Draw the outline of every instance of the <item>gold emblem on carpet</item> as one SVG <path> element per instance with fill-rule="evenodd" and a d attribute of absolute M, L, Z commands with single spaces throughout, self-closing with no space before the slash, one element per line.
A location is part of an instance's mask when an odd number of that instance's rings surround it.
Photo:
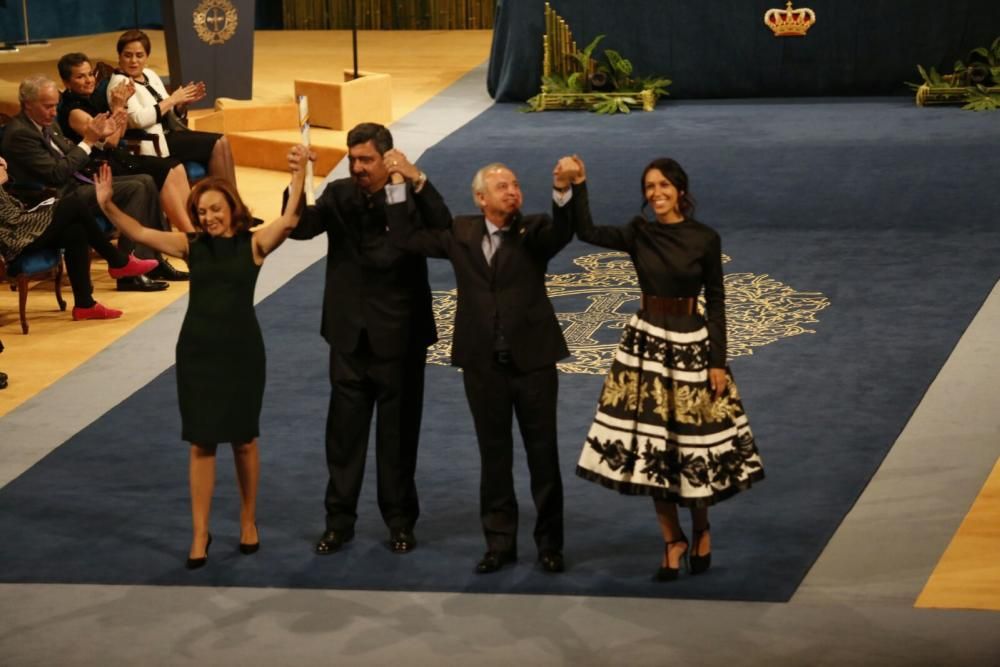
<path fill-rule="evenodd" d="M 238 12 L 234 5 L 228 0 L 202 0 L 195 9 L 193 13 L 193 26 L 199 38 L 204 42 L 210 45 L 217 45 L 226 42 L 234 35 L 238 25 Z"/>
<path fill-rule="evenodd" d="M 547 288 L 572 356 L 558 366 L 561 371 L 567 373 L 602 374 L 609 368 L 622 331 L 637 307 L 641 292 L 629 256 L 619 252 L 604 252 L 577 257 L 574 262 L 582 271 L 573 273 L 551 274 L 547 277 Z M 816 332 L 805 325 L 817 323 L 816 315 L 831 303 L 822 293 L 799 291 L 765 274 L 727 273 L 724 278 L 727 301 L 729 358 L 753 354 L 753 348 L 771 344 L 783 338 Z M 440 341 L 428 350 L 428 363 L 449 365 L 456 305 L 456 290 L 436 291 L 433 306 Z M 731 259 L 723 254 L 723 262 L 728 263 Z"/>

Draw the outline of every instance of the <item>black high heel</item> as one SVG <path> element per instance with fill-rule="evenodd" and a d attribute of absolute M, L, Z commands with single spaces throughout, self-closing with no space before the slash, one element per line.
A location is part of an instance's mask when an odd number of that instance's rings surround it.
<path fill-rule="evenodd" d="M 198 558 L 187 558 L 185 565 L 186 569 L 191 570 L 197 569 L 203 567 L 207 562 L 209 548 L 212 542 L 212 536 L 209 532 L 205 550 L 205 556 Z"/>
<path fill-rule="evenodd" d="M 654 581 L 662 582 L 673 581 L 677 579 L 679 575 L 680 567 L 676 568 L 672 568 L 668 566 L 661 566 L 655 574 L 653 578 Z M 664 550 L 665 557 L 669 564 L 669 549 L 671 545 L 683 542 L 686 546 L 690 544 L 685 536 L 682 532 L 679 539 L 665 543 Z M 685 569 L 690 570 L 690 564 L 688 560 L 689 553 L 689 549 L 686 547 L 681 557 L 679 565 L 684 563 Z"/>
<path fill-rule="evenodd" d="M 703 573 L 709 569 L 711 565 L 711 552 L 704 555 L 697 555 L 700 544 L 700 536 L 710 531 L 710 524 L 707 524 L 703 529 L 693 531 L 694 538 L 690 549 L 689 560 L 690 574 L 695 575 Z"/>
<path fill-rule="evenodd" d="M 255 530 L 258 534 L 258 539 L 256 543 L 246 543 L 240 542 L 239 545 L 240 554 L 249 555 L 256 553 L 260 547 L 259 529 L 255 523 Z"/>

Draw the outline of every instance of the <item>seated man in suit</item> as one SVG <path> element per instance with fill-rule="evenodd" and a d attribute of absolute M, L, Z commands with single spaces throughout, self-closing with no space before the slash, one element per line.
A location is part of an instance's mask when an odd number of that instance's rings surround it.
<path fill-rule="evenodd" d="M 11 176 L 15 182 L 32 182 L 56 188 L 61 198 L 73 193 L 85 200 L 93 210 L 98 211 L 93 183 L 87 174 L 91 150 L 116 130 L 116 120 L 105 114 L 94 117 L 85 129 L 82 140 L 76 144 L 65 138 L 55 120 L 60 96 L 55 83 L 44 75 L 34 75 L 21 82 L 19 89 L 21 111 L 4 129 L 1 152 L 7 159 Z M 160 208 L 158 193 L 151 177 L 143 174 L 115 177 L 115 204 L 146 226 L 157 229 L 169 229 Z M 166 289 L 167 283 L 139 276 L 118 279 L 118 289 L 132 291 L 154 291 Z M 119 249 L 126 255 L 134 249 L 135 256 L 146 259 L 160 258 L 150 249 L 123 238 L 119 240 Z"/>
<path fill-rule="evenodd" d="M 421 192 L 412 190 L 415 202 L 406 202 L 408 191 L 402 184 L 387 185 L 387 217 L 392 241 L 408 251 L 451 260 L 457 280 L 457 302 L 451 364 L 462 368 L 465 390 L 476 430 L 481 459 L 480 514 L 488 550 L 476 566 L 477 573 L 491 573 L 516 560 L 518 511 L 512 474 L 513 458 L 512 417 L 516 413 L 527 457 L 537 517 L 534 532 L 540 565 L 546 572 L 563 572 L 563 498 L 558 456 L 556 411 L 558 384 L 556 362 L 570 355 L 544 284 L 548 261 L 571 240 L 573 205 L 568 169 L 577 169 L 569 158 L 560 161 L 554 174 L 553 214 L 521 215 L 522 194 L 515 174 L 499 162 L 479 169 L 471 186 L 480 215 L 456 217 L 446 229 L 419 228 L 409 218 L 420 205 Z M 394 181 L 419 179 L 421 173 L 398 151 L 391 151 L 385 158 Z"/>

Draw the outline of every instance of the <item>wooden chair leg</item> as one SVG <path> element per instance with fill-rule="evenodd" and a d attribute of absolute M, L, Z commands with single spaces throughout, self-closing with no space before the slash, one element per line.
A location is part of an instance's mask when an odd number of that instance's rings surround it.
<path fill-rule="evenodd" d="M 20 317 L 22 332 L 26 336 L 28 333 L 29 329 L 26 317 L 26 304 L 28 288 L 28 280 L 26 276 L 22 274 L 17 278 L 17 285 Z"/>
<path fill-rule="evenodd" d="M 66 301 L 64 299 L 61 292 L 62 282 L 64 271 L 64 264 L 61 258 L 56 268 L 54 281 L 55 285 L 55 293 L 57 302 L 61 311 L 65 311 L 67 307 Z"/>

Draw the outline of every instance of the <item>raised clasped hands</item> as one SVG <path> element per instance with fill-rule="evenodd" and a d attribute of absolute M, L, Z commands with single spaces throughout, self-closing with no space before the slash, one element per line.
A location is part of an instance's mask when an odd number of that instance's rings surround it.
<path fill-rule="evenodd" d="M 403 179 L 414 181 L 420 176 L 420 170 L 408 160 L 404 153 L 396 149 L 391 149 L 383 155 L 383 160 L 389 172 L 393 183 L 402 182 L 402 180 L 397 180 L 393 177 L 398 174 Z"/>
<path fill-rule="evenodd" d="M 305 167 L 309 160 L 315 161 L 316 157 L 315 153 L 311 151 L 303 145 L 295 145 L 289 151 L 287 155 L 287 159 L 290 171 L 293 175 L 300 171 L 304 171 Z"/>
<path fill-rule="evenodd" d="M 585 165 L 582 160 L 577 154 L 570 156 L 566 156 L 560 159 L 553 170 L 553 184 L 556 189 L 560 190 L 564 190 L 572 184 L 578 184 L 583 183 L 586 179 Z"/>

